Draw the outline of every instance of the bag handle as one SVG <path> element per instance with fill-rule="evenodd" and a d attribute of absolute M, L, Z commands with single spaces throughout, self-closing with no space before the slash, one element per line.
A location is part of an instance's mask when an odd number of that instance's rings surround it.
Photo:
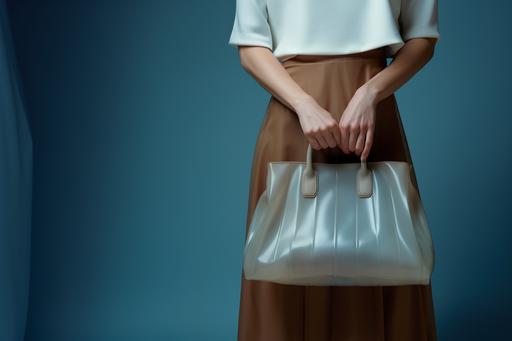
<path fill-rule="evenodd" d="M 306 160 L 306 165 L 302 173 L 301 180 L 301 191 L 304 197 L 308 198 L 312 198 L 316 197 L 318 189 L 318 176 L 316 171 L 314 168 L 312 160 L 312 149 L 311 144 L 308 144 Z M 356 181 L 358 196 L 362 198 L 367 198 L 371 196 L 373 191 L 372 173 L 370 168 L 368 168 L 366 160 L 361 160 L 361 164 L 356 177 Z"/>

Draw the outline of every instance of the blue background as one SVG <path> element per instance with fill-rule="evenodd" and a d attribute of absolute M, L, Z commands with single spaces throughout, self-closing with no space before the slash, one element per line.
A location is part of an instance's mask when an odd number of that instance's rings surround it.
<path fill-rule="evenodd" d="M 20 78 L 16 64 L 8 17 L 4 1 L 0 0 L 0 341 L 16 341 L 23 340 L 25 332 L 29 293 L 30 271 L 30 256 L 32 197 L 32 143 L 28 120 L 24 107 L 20 89 Z"/>
<path fill-rule="evenodd" d="M 241 69 L 236 49 L 227 45 L 234 17 L 235 1 L 116 1 L 112 0 L 64 1 L 10 0 L 9 5 L 12 32 L 34 139 L 34 189 L 30 297 L 26 341 L 136 340 L 235 340 L 250 166 L 255 141 L 270 95 Z M 472 0 L 463 2 L 439 1 L 440 39 L 434 59 L 397 93 L 400 107 L 436 249 L 436 267 L 432 279 L 439 340 L 503 340 L 512 315 L 510 282 L 512 275 L 510 204 L 511 183 L 508 179 L 512 156 L 510 95 L 511 3 L 503 0 L 490 3 Z"/>

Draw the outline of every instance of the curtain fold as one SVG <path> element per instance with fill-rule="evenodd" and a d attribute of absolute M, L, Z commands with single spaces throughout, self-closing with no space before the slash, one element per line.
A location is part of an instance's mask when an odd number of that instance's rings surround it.
<path fill-rule="evenodd" d="M 10 33 L 6 5 L 4 0 L 0 0 L 0 341 L 23 341 L 28 305 L 30 262 L 30 245 L 32 186 L 32 139 L 20 92 L 19 81 Z"/>

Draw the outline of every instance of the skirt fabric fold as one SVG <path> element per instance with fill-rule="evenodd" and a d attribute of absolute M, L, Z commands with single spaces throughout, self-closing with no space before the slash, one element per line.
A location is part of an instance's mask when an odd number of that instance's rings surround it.
<path fill-rule="evenodd" d="M 242 271 L 238 333 L 238 341 L 435 341 L 436 331 L 431 285 L 373 286 L 311 286 L 287 285 L 264 281 L 246 280 Z M 338 121 L 356 89 L 386 67 L 387 63 L 383 48 L 351 55 L 313 56 L 295 56 L 283 61 L 282 65 L 294 80 Z M 296 114 L 272 96 L 269 101 L 256 143 L 253 156 L 246 226 L 246 236 L 258 199 L 266 187 L 267 163 L 273 161 L 305 161 L 308 142 L 304 135 Z M 407 161 L 412 165 L 412 159 L 395 97 L 393 95 L 379 102 L 377 109 L 374 141 L 367 161 Z M 347 154 L 336 148 L 313 151 L 313 162 L 340 163 L 361 161 L 355 153 Z M 412 171 L 413 184 L 419 189 L 413 166 Z"/>

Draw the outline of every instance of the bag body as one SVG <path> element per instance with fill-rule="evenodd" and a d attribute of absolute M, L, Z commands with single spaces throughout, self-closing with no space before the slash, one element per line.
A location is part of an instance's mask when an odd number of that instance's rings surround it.
<path fill-rule="evenodd" d="M 270 281 L 285 284 L 308 285 L 392 285 L 429 284 L 434 265 L 434 247 L 425 212 L 417 190 L 411 180 L 411 164 L 400 161 L 388 161 L 352 163 L 311 163 L 312 146 L 308 146 L 307 162 L 281 161 L 268 163 L 266 189 L 259 198 L 250 224 L 244 250 L 244 274 L 246 279 Z"/>

